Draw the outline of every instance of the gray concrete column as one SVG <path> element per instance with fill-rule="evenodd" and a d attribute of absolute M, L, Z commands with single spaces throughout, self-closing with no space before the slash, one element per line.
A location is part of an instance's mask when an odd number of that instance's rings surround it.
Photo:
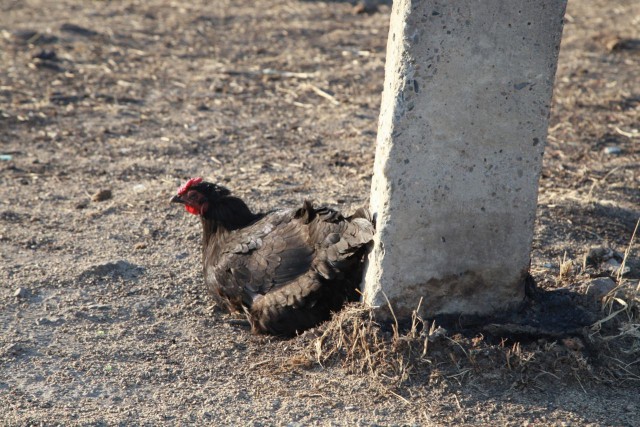
<path fill-rule="evenodd" d="M 387 297 L 398 315 L 408 315 L 423 300 L 421 314 L 428 316 L 445 313 L 486 314 L 515 306 L 524 296 L 523 279 L 528 271 L 540 173 L 566 0 L 396 0 L 392 11 L 371 198 L 371 210 L 376 217 L 378 230 L 366 273 L 364 301 L 375 306 L 386 306 Z"/>

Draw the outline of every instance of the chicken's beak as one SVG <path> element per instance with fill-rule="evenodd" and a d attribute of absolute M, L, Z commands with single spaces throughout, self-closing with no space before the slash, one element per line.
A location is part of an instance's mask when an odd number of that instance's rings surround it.
<path fill-rule="evenodd" d="M 175 195 L 170 199 L 170 203 L 179 203 L 184 204 L 186 203 L 184 199 L 182 199 L 179 195 Z"/>

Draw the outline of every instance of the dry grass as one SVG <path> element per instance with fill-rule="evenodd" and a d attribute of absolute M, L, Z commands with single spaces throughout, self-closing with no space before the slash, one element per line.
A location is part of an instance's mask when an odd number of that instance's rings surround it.
<path fill-rule="evenodd" d="M 609 343 L 614 342 L 621 347 L 620 352 L 638 357 L 631 364 L 640 365 L 640 283 L 636 284 L 635 288 L 629 286 L 629 281 L 624 276 L 625 267 L 632 252 L 640 222 L 640 218 L 635 227 L 631 238 L 624 255 L 623 260 L 616 277 L 617 286 L 604 297 L 602 303 L 602 310 L 607 315 L 592 326 L 593 332 L 599 334 L 602 341 Z M 616 333 L 603 335 L 602 332 L 608 322 L 614 322 L 617 320 Z"/>
<path fill-rule="evenodd" d="M 530 386 L 536 388 L 553 387 L 557 381 L 576 382 L 582 387 L 592 383 L 623 384 L 637 384 L 640 379 L 640 333 L 638 288 L 631 294 L 620 291 L 629 287 L 620 285 L 603 300 L 602 319 L 597 322 L 582 336 L 570 336 L 556 340 L 542 337 L 536 340 L 519 341 L 516 336 L 486 337 L 481 330 L 447 331 L 432 321 L 424 320 L 417 315 L 419 305 L 405 329 L 401 327 L 396 319 L 388 325 L 377 322 L 372 309 L 358 304 L 350 305 L 319 329 L 315 338 L 305 343 L 304 351 L 307 359 L 322 367 L 338 366 L 350 373 L 365 375 L 386 387 L 395 388 L 412 384 L 443 380 L 458 383 L 466 381 L 498 381 L 511 387 Z M 509 326 L 500 328 L 503 333 Z M 570 264 L 565 259 L 561 265 Z"/>
<path fill-rule="evenodd" d="M 396 392 L 401 386 L 410 383 L 412 378 L 421 377 L 429 383 L 433 380 L 439 380 L 442 374 L 432 358 L 427 357 L 431 346 L 448 339 L 444 330 L 422 319 L 414 311 L 409 328 L 405 331 L 401 331 L 397 323 L 390 325 L 383 325 L 375 321 L 373 310 L 360 304 L 352 304 L 336 314 L 332 320 L 321 327 L 320 335 L 302 347 L 302 351 L 309 360 L 322 367 L 338 366 L 353 374 L 364 375 L 371 379 L 371 386 L 384 394 L 390 394 L 407 403 L 405 399 Z M 457 370 L 450 375 L 464 375 L 464 370 Z M 458 360 L 461 356 L 455 356 L 451 353 L 452 360 Z"/>
<path fill-rule="evenodd" d="M 559 263 L 560 267 L 558 276 L 556 282 L 557 285 L 567 283 L 574 274 L 574 264 L 572 260 L 567 260 L 567 255 L 566 251 L 563 255 L 562 261 Z"/>

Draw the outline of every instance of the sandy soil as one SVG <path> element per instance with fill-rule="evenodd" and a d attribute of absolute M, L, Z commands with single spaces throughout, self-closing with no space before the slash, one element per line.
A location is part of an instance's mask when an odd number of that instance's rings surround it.
<path fill-rule="evenodd" d="M 393 377 L 357 371 L 341 360 L 321 364 L 311 357 L 319 330 L 288 341 L 250 335 L 247 324 L 217 309 L 202 287 L 199 245 L 200 229 L 194 218 L 168 204 L 168 198 L 186 178 L 201 175 L 228 185 L 257 209 L 294 206 L 307 197 L 348 211 L 367 203 L 382 82 L 389 6 L 381 6 L 378 13 L 355 15 L 349 3 L 312 1 L 89 1 L 3 0 L 0 4 L 0 274 L 0 419 L 3 425 L 532 425 L 639 425 L 640 401 L 637 355 L 638 341 L 624 341 L 631 358 L 603 381 L 593 353 L 571 349 L 571 343 L 538 342 L 550 361 L 542 370 L 517 370 L 504 355 L 513 355 L 523 367 L 530 352 L 514 348 L 495 353 L 494 366 L 464 368 L 469 352 L 458 361 L 453 350 Z M 545 287 L 583 290 L 594 276 L 607 276 L 606 265 L 583 269 L 583 258 L 591 246 L 608 247 L 621 253 L 627 249 L 640 209 L 640 4 L 636 0 L 571 1 L 566 20 L 548 148 L 544 159 L 532 267 L 536 280 Z M 631 250 L 628 288 L 635 286 L 639 275 L 637 250 Z M 582 363 L 581 374 L 569 378 L 561 357 Z M 102 190 L 110 190 L 111 197 L 95 197 Z"/>

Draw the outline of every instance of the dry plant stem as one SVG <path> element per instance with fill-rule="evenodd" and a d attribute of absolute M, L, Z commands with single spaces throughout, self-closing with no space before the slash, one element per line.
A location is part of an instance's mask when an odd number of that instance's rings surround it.
<path fill-rule="evenodd" d="M 393 330 L 393 334 L 394 342 L 397 342 L 399 330 L 399 323 L 392 306 L 385 292 L 383 291 L 382 293 L 386 301 L 393 318 L 394 322 Z"/>
<path fill-rule="evenodd" d="M 619 269 L 618 268 L 617 280 L 620 285 L 622 278 L 624 273 L 624 269 L 627 261 L 632 249 L 637 232 L 640 225 L 640 217 L 637 221 L 629 243 L 625 251 L 622 263 Z"/>
<path fill-rule="evenodd" d="M 314 85 L 307 82 L 304 86 L 310 89 L 315 93 L 320 96 L 328 100 L 334 105 L 339 105 L 340 103 L 334 96 Z"/>

